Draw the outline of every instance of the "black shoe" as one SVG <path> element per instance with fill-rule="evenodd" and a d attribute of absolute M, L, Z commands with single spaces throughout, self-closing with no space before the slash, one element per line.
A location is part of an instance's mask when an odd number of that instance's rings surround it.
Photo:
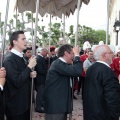
<path fill-rule="evenodd" d="M 44 110 L 39 110 L 35 109 L 35 112 L 42 113 L 44 113 Z"/>
<path fill-rule="evenodd" d="M 74 95 L 73 94 L 73 99 L 77 99 L 78 98 Z"/>

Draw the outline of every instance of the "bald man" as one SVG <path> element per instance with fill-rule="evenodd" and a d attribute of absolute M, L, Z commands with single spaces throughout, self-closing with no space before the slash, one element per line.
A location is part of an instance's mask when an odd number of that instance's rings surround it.
<path fill-rule="evenodd" d="M 84 119 L 85 120 L 118 120 L 120 115 L 120 87 L 119 82 L 117 77 L 114 73 L 112 69 L 110 67 L 111 62 L 112 64 L 113 53 L 110 48 L 106 45 L 98 45 L 94 50 L 94 57 L 96 61 L 93 65 L 90 66 L 86 72 L 86 77 L 84 85 L 83 109 Z"/>

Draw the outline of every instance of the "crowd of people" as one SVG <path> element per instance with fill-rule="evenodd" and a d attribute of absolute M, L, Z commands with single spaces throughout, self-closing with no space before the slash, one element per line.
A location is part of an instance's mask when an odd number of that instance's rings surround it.
<path fill-rule="evenodd" d="M 32 57 L 32 48 L 27 47 L 27 42 L 26 37 L 23 31 L 16 31 L 11 34 L 10 41 L 11 48 L 10 52 L 5 55 L 3 66 L 0 70 L 0 120 L 4 120 L 5 115 L 7 120 L 30 120 L 30 114 L 31 92 L 31 83 L 34 78 L 34 88 L 36 92 L 35 101 L 33 95 L 33 101 L 35 104 L 35 111 L 41 113 L 45 113 L 45 120 L 67 120 L 67 115 L 73 112 L 73 99 L 77 99 L 74 93 L 76 84 L 77 84 L 77 93 L 78 95 L 82 93 L 83 105 L 83 120 L 118 120 L 120 115 L 120 87 L 119 83 L 120 75 L 120 47 L 117 48 L 115 54 L 108 45 L 98 45 L 93 49 L 91 49 L 91 46 L 87 40 L 83 46 L 84 51 L 80 50 L 78 46 L 74 47 L 69 44 L 62 45 L 58 48 L 52 47 L 48 49 L 46 48 L 37 48 L 36 55 Z"/>

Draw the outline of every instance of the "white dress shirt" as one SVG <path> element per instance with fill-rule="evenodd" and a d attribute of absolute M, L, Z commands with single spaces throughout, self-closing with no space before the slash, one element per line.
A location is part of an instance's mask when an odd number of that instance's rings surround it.
<path fill-rule="evenodd" d="M 20 52 L 14 49 L 14 48 L 10 51 L 13 53 L 22 58 L 23 56 L 23 52 Z"/>
<path fill-rule="evenodd" d="M 3 92 L 3 87 L 0 83 L 0 87 Z"/>

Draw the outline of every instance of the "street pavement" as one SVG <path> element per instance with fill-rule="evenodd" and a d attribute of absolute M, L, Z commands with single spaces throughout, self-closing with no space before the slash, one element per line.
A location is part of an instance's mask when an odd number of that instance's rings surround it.
<path fill-rule="evenodd" d="M 75 93 L 75 96 L 79 99 L 74 99 L 73 102 L 73 109 L 72 116 L 72 120 L 83 120 L 83 111 L 82 102 L 81 95 L 76 95 Z M 44 113 L 40 113 L 34 112 L 33 115 L 33 119 L 31 120 L 45 120 L 44 115 Z M 68 120 L 69 120 L 69 116 L 68 115 Z"/>

